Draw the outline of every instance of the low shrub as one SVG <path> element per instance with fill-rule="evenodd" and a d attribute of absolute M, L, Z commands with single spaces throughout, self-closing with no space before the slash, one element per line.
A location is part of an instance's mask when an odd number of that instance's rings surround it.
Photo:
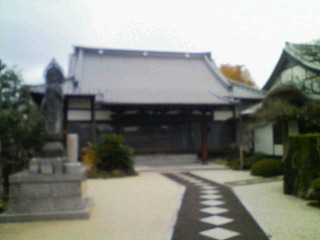
<path fill-rule="evenodd" d="M 251 168 L 251 174 L 254 175 L 258 176 L 269 177 L 281 175 L 283 174 L 283 164 L 281 160 L 277 159 L 263 159 L 253 164 Z"/>
<path fill-rule="evenodd" d="M 229 145 L 228 150 L 226 155 L 227 165 L 228 166 L 232 169 L 238 170 L 240 168 L 239 155 L 239 150 L 238 146 L 234 143 Z"/>
<path fill-rule="evenodd" d="M 320 177 L 317 178 L 312 181 L 312 187 L 313 197 L 320 202 Z"/>
<path fill-rule="evenodd" d="M 91 142 L 88 146 L 81 149 L 81 160 L 82 164 L 86 167 L 88 171 L 87 173 L 89 177 L 96 175 L 97 169 L 97 165 L 99 162 L 99 160 L 93 151 Z"/>
<path fill-rule="evenodd" d="M 246 170 L 251 169 L 252 165 L 257 162 L 264 159 L 266 159 L 272 157 L 263 153 L 254 153 L 256 154 L 246 155 L 245 156 L 243 162 L 243 169 Z"/>
<path fill-rule="evenodd" d="M 132 149 L 124 145 L 124 140 L 122 136 L 116 135 L 102 135 L 102 141 L 96 144 L 93 144 L 90 148 L 92 152 L 99 160 L 97 166 L 98 170 L 109 171 L 109 172 L 117 170 L 121 170 L 129 174 L 134 173 L 134 163 L 132 157 L 133 153 Z"/>

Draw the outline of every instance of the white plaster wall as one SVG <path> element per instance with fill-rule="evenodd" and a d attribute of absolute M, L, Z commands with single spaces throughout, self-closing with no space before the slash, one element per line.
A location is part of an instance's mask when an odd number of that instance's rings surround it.
<path fill-rule="evenodd" d="M 111 111 L 103 110 L 96 110 L 95 113 L 95 120 L 111 120 Z"/>
<path fill-rule="evenodd" d="M 306 72 L 305 68 L 302 67 L 298 65 L 295 66 L 282 71 L 281 74 L 281 82 L 284 84 L 289 84 L 295 79 L 299 79 L 300 81 L 306 78 Z M 299 85 L 299 81 L 294 81 L 297 85 L 297 82 Z"/>
<path fill-rule="evenodd" d="M 91 112 L 88 110 L 68 110 L 67 116 L 68 114 L 67 119 L 70 121 L 90 121 L 91 119 Z"/>
<path fill-rule="evenodd" d="M 251 129 L 250 126 L 248 126 L 244 124 L 242 126 L 242 140 L 243 150 L 247 152 L 249 152 L 252 148 L 252 144 L 253 138 L 252 134 L 253 134 Z"/>
<path fill-rule="evenodd" d="M 275 144 L 274 147 L 274 154 L 272 155 L 281 156 L 283 155 L 283 145 L 281 144 Z"/>
<path fill-rule="evenodd" d="M 254 140 L 255 152 L 258 153 L 273 154 L 273 131 L 272 124 L 267 124 L 267 125 L 257 128 L 254 131 Z"/>
<path fill-rule="evenodd" d="M 221 111 L 214 111 L 214 120 L 221 121 L 223 121 L 233 117 L 233 111 L 219 110 Z"/>

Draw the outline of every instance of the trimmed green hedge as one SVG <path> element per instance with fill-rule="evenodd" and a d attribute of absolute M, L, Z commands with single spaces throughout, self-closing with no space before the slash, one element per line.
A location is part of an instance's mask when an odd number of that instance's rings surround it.
<path fill-rule="evenodd" d="M 298 135 L 294 135 L 288 137 L 288 143 L 284 157 L 285 169 L 284 182 L 284 193 L 294 195 L 304 198 L 309 198 L 311 193 L 313 180 L 319 176 L 320 170 L 320 134 L 302 134 Z"/>
<path fill-rule="evenodd" d="M 263 159 L 253 164 L 251 168 L 251 174 L 253 175 L 267 177 L 271 177 L 281 175 L 283 174 L 283 165 L 280 159 Z"/>
<path fill-rule="evenodd" d="M 312 188 L 313 196 L 316 200 L 320 201 L 320 177 L 316 178 L 315 180 L 313 180 L 312 184 Z"/>

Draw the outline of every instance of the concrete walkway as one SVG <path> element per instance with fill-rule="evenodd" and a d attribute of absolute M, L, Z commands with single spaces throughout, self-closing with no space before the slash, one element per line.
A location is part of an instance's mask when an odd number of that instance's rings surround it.
<path fill-rule="evenodd" d="M 203 166 L 196 163 L 196 159 L 186 155 L 184 159 L 189 158 L 190 162 L 179 164 L 171 162 L 165 166 L 154 164 L 137 165 L 140 176 L 115 179 L 99 180 L 88 180 L 87 185 L 88 195 L 94 199 L 94 206 L 89 220 L 37 222 L 8 224 L 0 224 L 0 239 L 9 240 L 30 240 L 56 239 L 97 240 L 101 239 L 116 240 L 144 240 L 170 239 L 182 197 L 185 191 L 185 187 L 158 173 L 168 172 L 172 173 L 189 172 L 199 177 L 225 185 L 232 186 L 232 189 L 257 222 L 272 239 L 281 240 L 313 240 L 320 239 L 320 210 L 312 207 L 307 206 L 307 202 L 294 197 L 283 195 L 282 190 L 282 181 L 277 180 L 269 182 L 265 182 L 258 178 L 250 176 L 249 172 L 228 170 L 225 166 L 213 164 Z M 158 155 L 156 159 L 162 159 Z M 169 160 L 163 156 L 164 160 Z"/>

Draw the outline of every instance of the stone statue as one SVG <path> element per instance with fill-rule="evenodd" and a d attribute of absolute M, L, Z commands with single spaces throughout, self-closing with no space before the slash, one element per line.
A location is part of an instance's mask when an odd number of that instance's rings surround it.
<path fill-rule="evenodd" d="M 63 95 L 61 85 L 63 83 L 64 79 L 62 72 L 59 66 L 54 59 L 47 67 L 45 76 L 46 78 L 46 88 L 41 105 L 43 111 L 45 124 L 45 138 L 46 142 L 42 150 L 42 156 L 45 157 L 60 157 L 60 158 L 65 156 L 65 152 L 64 148 L 62 144 L 63 133 L 62 129 L 63 119 Z"/>
<path fill-rule="evenodd" d="M 21 171 L 10 176 L 9 202 L 7 211 L 0 215 L 0 222 L 20 222 L 33 221 L 54 220 L 85 219 L 89 218 L 92 200 L 86 196 L 82 189 L 86 179 L 86 170 L 78 161 L 77 135 L 73 134 L 68 137 L 69 153 L 69 158 L 66 157 L 64 146 L 62 144 L 63 100 L 63 95 L 61 85 L 64 79 L 62 72 L 57 63 L 53 60 L 49 65 L 46 71 L 46 89 L 43 98 L 42 105 L 45 121 L 45 129 L 46 141 L 40 156 L 30 160 L 28 169 Z"/>
<path fill-rule="evenodd" d="M 43 98 L 41 107 L 43 111 L 45 120 L 45 131 L 46 141 L 61 141 L 62 137 L 63 108 L 63 96 L 61 86 L 64 78 L 61 70 L 57 63 L 53 60 L 49 65 L 46 72 L 46 89 Z"/>

